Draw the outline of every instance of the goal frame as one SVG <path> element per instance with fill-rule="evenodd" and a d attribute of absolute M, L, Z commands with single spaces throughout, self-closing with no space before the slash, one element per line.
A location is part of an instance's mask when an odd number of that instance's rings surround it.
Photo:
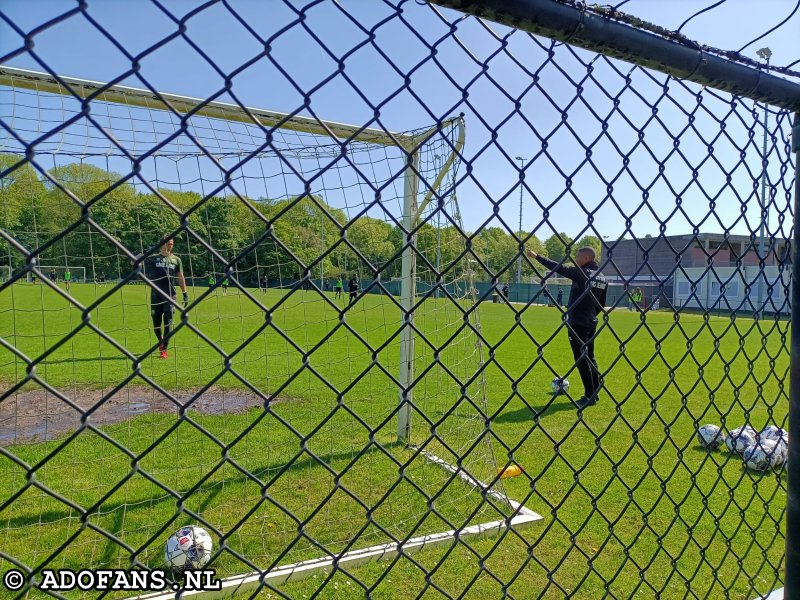
<path fill-rule="evenodd" d="M 180 95 L 4 66 L 0 66 L 0 85 L 91 100 L 124 104 L 155 110 L 170 110 L 179 116 L 189 114 L 246 123 L 268 128 L 279 128 L 326 137 L 336 141 L 357 141 L 401 148 L 407 154 L 407 166 L 404 174 L 403 225 L 405 236 L 402 258 L 401 304 L 402 318 L 400 340 L 399 380 L 400 384 L 397 423 L 398 441 L 408 446 L 411 427 L 411 411 L 413 406 L 414 354 L 414 310 L 416 283 L 416 232 L 421 214 L 438 193 L 446 176 L 453 167 L 465 144 L 465 125 L 463 115 L 444 120 L 433 127 L 412 135 L 312 118 L 218 101 L 211 101 Z M 471 537 L 485 536 L 536 522 L 543 517 L 472 477 L 463 470 L 426 451 L 417 450 L 429 461 L 454 474 L 485 495 L 506 503 L 514 514 L 507 518 L 361 549 L 276 567 L 264 572 L 249 573 L 224 579 L 220 591 L 184 592 L 181 597 L 199 594 L 204 598 L 225 597 L 253 590 L 262 584 L 275 585 L 308 577 L 323 569 L 347 567 L 409 553 Z M 455 143 L 423 198 L 418 202 L 420 178 L 420 148 L 434 134 L 451 125 L 457 128 Z M 141 595 L 134 598 L 157 600 L 176 597 L 174 593 Z"/>

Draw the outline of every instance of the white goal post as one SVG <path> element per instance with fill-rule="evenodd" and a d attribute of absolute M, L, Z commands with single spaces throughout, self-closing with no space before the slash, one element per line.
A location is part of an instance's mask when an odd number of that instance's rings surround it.
<path fill-rule="evenodd" d="M 94 81 L 65 76 L 54 77 L 49 74 L 0 65 L 0 85 L 62 95 L 72 95 L 83 99 L 99 96 L 104 101 L 152 109 L 154 104 L 166 103 L 176 114 L 191 113 L 209 117 L 246 123 L 255 123 L 263 127 L 276 127 L 328 137 L 337 140 L 354 140 L 389 146 L 399 146 L 409 154 L 410 158 L 404 181 L 404 205 L 403 224 L 406 232 L 412 232 L 417 226 L 418 217 L 438 192 L 446 175 L 453 166 L 464 146 L 465 132 L 463 117 L 457 117 L 416 135 L 411 135 L 370 128 L 361 127 L 216 101 L 206 102 L 197 98 L 118 85 L 110 85 Z M 398 413 L 398 440 L 408 440 L 413 394 L 410 390 L 414 375 L 413 308 L 416 282 L 411 273 L 416 273 L 414 245 L 415 239 L 413 233 L 402 255 L 401 304 L 409 317 L 401 332 L 400 357 L 399 365 L 401 388 L 399 395 L 400 409 Z M 429 136 L 447 126 L 451 122 L 458 127 L 457 140 L 421 203 L 417 204 L 420 168 L 418 150 Z M 81 279 L 85 282 L 85 267 Z"/>
<path fill-rule="evenodd" d="M 397 417 L 397 439 L 413 449 L 411 437 L 411 416 L 414 409 L 415 357 L 415 314 L 417 303 L 417 233 L 422 215 L 440 195 L 448 177 L 452 176 L 465 142 L 464 117 L 458 116 L 413 134 L 396 133 L 378 129 L 361 127 L 216 101 L 207 102 L 196 98 L 62 76 L 54 77 L 48 74 L 0 66 L 0 85 L 77 98 L 139 107 L 152 111 L 167 111 L 179 116 L 189 114 L 242 123 L 262 129 L 277 128 L 320 136 L 339 146 L 354 141 L 402 149 L 406 160 L 403 180 L 402 223 L 404 232 L 401 273 L 401 313 L 399 355 L 399 405 Z M 251 591 L 262 582 L 276 583 L 309 576 L 332 565 L 352 565 L 444 544 L 468 537 L 485 535 L 538 521 L 541 516 L 494 490 L 492 482 L 479 480 L 436 454 L 416 448 L 416 452 L 435 465 L 458 477 L 477 494 L 501 502 L 510 509 L 508 518 L 472 524 L 457 529 L 422 535 L 392 543 L 376 545 L 277 567 L 266 572 L 249 573 L 226 579 L 220 595 Z M 430 138 L 441 132 L 444 127 L 454 130 L 453 143 L 444 145 L 445 158 L 438 166 L 438 173 L 429 181 L 422 179 L 420 149 Z M 73 282 L 78 269 L 85 282 L 85 267 L 73 268 Z M 469 272 L 466 287 L 474 290 Z M 49 266 L 40 266 L 39 271 L 47 275 Z M 63 269 L 59 281 L 63 283 Z"/>

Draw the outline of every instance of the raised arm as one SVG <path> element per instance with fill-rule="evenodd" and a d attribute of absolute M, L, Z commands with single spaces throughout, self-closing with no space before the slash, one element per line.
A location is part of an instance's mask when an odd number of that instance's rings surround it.
<path fill-rule="evenodd" d="M 580 269 L 574 267 L 570 267 L 554 261 L 540 255 L 533 250 L 527 249 L 526 254 L 528 257 L 536 260 L 544 266 L 556 273 L 572 280 L 586 279 L 585 277 Z"/>

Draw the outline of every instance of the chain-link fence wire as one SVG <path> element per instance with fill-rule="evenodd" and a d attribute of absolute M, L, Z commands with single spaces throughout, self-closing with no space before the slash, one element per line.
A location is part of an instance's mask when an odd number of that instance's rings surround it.
<path fill-rule="evenodd" d="M 286 597 L 478 597 L 645 596 L 750 598 L 780 586 L 784 579 L 786 469 L 748 470 L 737 453 L 700 448 L 697 427 L 787 427 L 793 203 L 792 109 L 797 110 L 795 62 L 779 68 L 693 42 L 680 34 L 703 10 L 670 32 L 612 9 L 567 2 L 529 2 L 515 8 L 479 2 L 484 16 L 523 25 L 552 9 L 563 21 L 532 27 L 540 37 L 419 2 L 384 3 L 373 12 L 335 2 L 275 5 L 267 35 L 251 5 L 210 2 L 187 12 L 155 2 L 145 7 L 154 31 L 136 42 L 84 3 L 45 17 L 3 11 L 4 66 L 35 65 L 53 84 L 5 70 L 2 81 L 2 382 L 2 571 L 18 567 L 28 580 L 19 594 L 71 596 L 40 590 L 44 568 L 162 568 L 165 538 L 186 523 L 204 526 L 215 541 L 210 565 L 222 576 L 273 570 L 282 565 L 457 529 L 441 546 L 367 565 L 332 564 L 305 581 L 280 585 L 272 579 L 244 592 Z M 522 251 L 525 247 L 570 266 L 581 246 L 594 247 L 609 288 L 592 341 L 602 382 L 596 405 L 575 411 L 585 391 L 566 336 L 575 333 L 568 283 Z M 44 49 L 50 36 L 79 22 L 88 47 L 113 51 L 125 65 L 101 84 L 77 86 Z M 171 55 L 175 69 L 195 68 L 223 84 L 196 101 L 166 94 L 183 92 L 150 75 L 144 65 Z M 149 265 L 170 236 L 189 281 L 189 304 L 160 295 Z M 656 33 L 630 62 L 653 59 L 681 80 L 576 47 L 617 53 L 644 31 Z M 203 23 L 235 34 L 253 54 L 237 63 L 216 53 Z M 244 102 L 236 84 L 266 75 L 282 102 Z M 172 330 L 156 340 L 149 310 L 165 301 L 175 315 Z M 322 74 L 290 57 L 300 46 L 322 52 Z M 354 129 L 337 129 L 338 95 L 354 104 Z M 119 82 L 150 91 L 147 101 L 119 100 Z M 597 20 L 622 27 L 612 39 L 592 38 Z M 503 521 L 489 537 L 468 537 L 465 527 Z M 509 522 L 526 507 L 546 517 L 523 527 Z M 289 113 L 271 122 L 244 107 L 253 104 Z M 462 148 L 449 117 L 463 111 L 467 134 Z M 466 480 L 424 458 L 432 453 L 469 476 Z M 303 114 L 310 114 L 318 132 L 297 131 Z M 706 58 L 676 67 L 687 48 Z M 572 381 L 566 391 L 551 394 L 553 379 Z M 401 352 L 414 357 L 412 368 L 398 371 Z M 72 268 L 92 284 L 66 283 Z M 412 422 L 398 444 L 398 418 Z M 410 196 L 421 215 L 408 221 Z M 777 21 L 790 28 L 794 11 Z"/>

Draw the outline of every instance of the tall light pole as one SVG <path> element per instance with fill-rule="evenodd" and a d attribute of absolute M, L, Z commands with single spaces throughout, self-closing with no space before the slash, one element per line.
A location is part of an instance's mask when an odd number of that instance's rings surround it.
<path fill-rule="evenodd" d="M 762 172 L 761 195 L 760 207 L 761 209 L 761 220 L 759 239 L 759 255 L 764 262 L 766 267 L 766 258 L 764 254 L 765 236 L 765 227 L 768 222 L 768 215 L 766 193 L 767 148 L 768 126 L 768 116 L 767 105 L 765 102 L 763 111 L 764 117 L 764 127 L 762 153 Z M 758 296 L 758 307 L 759 317 L 763 317 L 764 304 L 763 295 L 766 275 L 764 271 L 759 275 Z M 766 61 L 767 68 L 769 67 L 769 63 L 772 52 L 767 46 L 757 51 L 757 55 Z"/>
<path fill-rule="evenodd" d="M 524 168 L 524 164 L 525 158 L 518 156 L 517 155 L 516 160 L 520 161 L 520 191 L 519 214 L 519 224 L 518 233 L 522 233 L 523 196 L 524 189 L 522 175 Z M 517 284 L 522 283 L 522 278 L 521 274 L 522 270 L 522 253 L 520 252 L 517 259 Z"/>

